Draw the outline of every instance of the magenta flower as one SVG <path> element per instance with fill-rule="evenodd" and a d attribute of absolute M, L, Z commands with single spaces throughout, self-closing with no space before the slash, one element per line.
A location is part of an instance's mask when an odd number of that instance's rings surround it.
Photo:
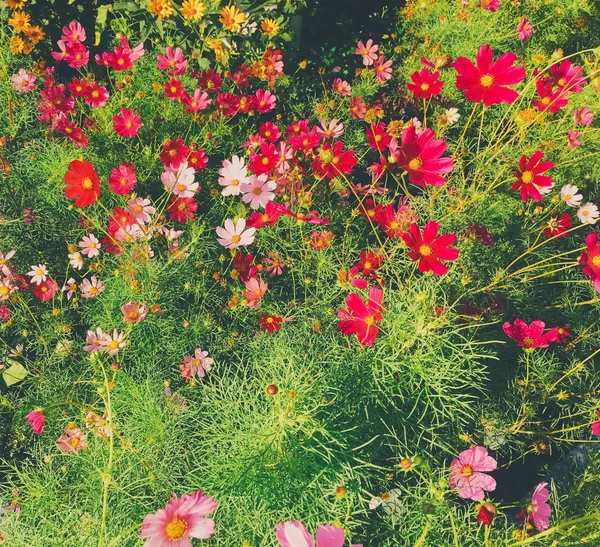
<path fill-rule="evenodd" d="M 119 114 L 113 117 L 113 127 L 116 133 L 123 137 L 131 138 L 136 136 L 139 130 L 142 125 L 140 116 L 132 109 L 122 108 Z"/>
<path fill-rule="evenodd" d="M 357 55 L 361 55 L 363 59 L 363 65 L 368 66 L 372 65 L 377 58 L 378 45 L 373 44 L 373 39 L 368 39 L 365 45 L 362 41 L 358 42 L 355 52 Z"/>
<path fill-rule="evenodd" d="M 591 424 L 591 430 L 593 435 L 600 435 L 600 420 L 597 420 Z M 599 418 L 600 416 L 600 410 L 595 412 Z"/>
<path fill-rule="evenodd" d="M 346 299 L 347 308 L 342 308 L 338 311 L 337 316 L 341 321 L 338 323 L 338 327 L 343 334 L 348 335 L 356 334 L 359 344 L 373 346 L 379 333 L 379 328 L 376 324 L 383 319 L 382 308 L 383 292 L 380 288 L 370 288 L 368 295 L 368 299 L 366 304 L 358 294 L 352 292 Z"/>
<path fill-rule="evenodd" d="M 159 54 L 157 56 L 158 68 L 161 70 L 169 70 L 168 75 L 173 76 L 184 74 L 187 66 L 187 60 L 185 60 L 183 52 L 180 47 L 174 48 L 171 46 L 166 46 L 166 56 Z"/>
<path fill-rule="evenodd" d="M 86 39 L 86 34 L 85 30 L 79 22 L 73 21 L 67 26 L 63 26 L 62 31 L 62 39 L 65 43 L 78 42 L 84 42 Z"/>
<path fill-rule="evenodd" d="M 212 497 L 203 497 L 203 490 L 184 495 L 179 500 L 174 493 L 172 498 L 164 508 L 144 517 L 140 535 L 141 538 L 148 538 L 145 543 L 145 547 L 191 547 L 190 538 L 207 539 L 214 535 L 215 522 L 211 519 L 205 517 L 216 510 L 217 503 Z"/>
<path fill-rule="evenodd" d="M 475 501 L 480 501 L 484 499 L 484 491 L 490 492 L 496 489 L 496 482 L 494 478 L 484 473 L 495 470 L 497 466 L 496 460 L 488 455 L 487 451 L 484 447 L 478 446 L 461 452 L 458 457 L 451 462 L 450 467 L 449 485 L 451 489 L 456 489 L 459 496 L 466 499 L 471 499 Z"/>
<path fill-rule="evenodd" d="M 549 528 L 549 517 L 553 511 L 551 507 L 547 502 L 551 492 L 545 487 L 549 484 L 545 482 L 541 482 L 537 486 L 532 496 L 530 520 L 538 531 L 541 532 Z"/>
<path fill-rule="evenodd" d="M 583 143 L 579 140 L 580 135 L 579 131 L 578 131 L 574 129 L 569 129 L 568 132 L 569 147 L 574 148 L 579 146 Z"/>
<path fill-rule="evenodd" d="M 540 320 L 533 321 L 529 326 L 521 319 L 515 319 L 513 326 L 508 322 L 503 323 L 503 329 L 506 335 L 516 341 L 518 345 L 522 347 L 526 350 L 532 350 L 536 348 L 543 348 L 548 347 L 550 342 L 556 342 L 558 337 L 557 329 L 553 328 L 544 334 L 545 323 Z"/>
<path fill-rule="evenodd" d="M 526 17 L 522 17 L 522 18 L 516 30 L 518 34 L 518 39 L 522 41 L 529 39 L 533 33 L 533 27 Z"/>
<path fill-rule="evenodd" d="M 276 539 L 281 547 L 315 547 L 315 544 L 305 526 L 299 521 L 279 522 L 276 528 Z M 318 528 L 315 538 L 316 543 L 316 547 L 342 547 L 345 540 L 345 530 L 332 525 L 323 525 Z M 363 547 L 360 545 L 355 545 L 352 547 Z"/>
<path fill-rule="evenodd" d="M 580 125 L 578 124 L 585 125 L 590 125 L 594 118 L 594 114 L 589 107 L 585 107 L 581 109 L 576 109 L 574 112 L 574 122 L 575 126 Z"/>
<path fill-rule="evenodd" d="M 385 61 L 384 56 L 379 56 L 377 60 L 373 63 L 373 70 L 377 78 L 378 82 L 383 84 L 392 77 L 392 60 Z"/>
<path fill-rule="evenodd" d="M 42 433 L 44 428 L 45 418 L 44 413 L 40 410 L 32 410 L 26 417 L 33 430 L 33 433 L 38 435 Z"/>

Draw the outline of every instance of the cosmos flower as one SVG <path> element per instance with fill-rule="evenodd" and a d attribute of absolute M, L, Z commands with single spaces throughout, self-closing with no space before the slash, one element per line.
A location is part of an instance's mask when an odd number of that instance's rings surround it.
<path fill-rule="evenodd" d="M 352 292 L 346 299 L 346 303 L 347 309 L 342 308 L 338 311 L 337 316 L 341 321 L 338 323 L 338 327 L 343 334 L 348 335 L 356 334 L 359 344 L 373 346 L 380 330 L 376 324 L 383 319 L 382 309 L 383 291 L 378 288 L 370 288 L 368 295 L 368 299 L 366 304 L 358 294 Z"/>
<path fill-rule="evenodd" d="M 562 186 L 560 194 L 561 199 L 570 207 L 577 207 L 583 199 L 583 195 L 577 193 L 579 190 L 577 186 L 569 184 Z"/>
<path fill-rule="evenodd" d="M 600 216 L 600 213 L 596 204 L 589 202 L 580 207 L 577 212 L 577 216 L 582 224 L 594 224 Z"/>
<path fill-rule="evenodd" d="M 400 499 L 402 492 L 399 488 L 395 488 L 381 494 L 380 496 L 374 497 L 370 500 L 369 509 L 373 510 L 381 506 L 386 514 L 391 514 L 399 512 L 401 505 Z"/>
<path fill-rule="evenodd" d="M 187 61 L 184 57 L 183 50 L 179 47 L 174 49 L 171 45 L 166 47 L 165 55 L 157 54 L 158 69 L 163 70 L 168 70 L 168 75 L 173 76 L 180 75 L 185 73 L 187 66 Z"/>
<path fill-rule="evenodd" d="M 596 291 L 600 294 L 600 244 L 598 241 L 598 237 L 597 232 L 591 232 L 586 238 L 586 251 L 582 251 L 579 263 L 583 265 L 583 273 L 590 278 Z"/>
<path fill-rule="evenodd" d="M 485 491 L 489 492 L 496 489 L 496 480 L 485 473 L 495 470 L 498 462 L 488 455 L 487 450 L 481 446 L 477 446 L 461 452 L 458 457 L 451 462 L 450 467 L 449 485 L 451 489 L 456 489 L 458 495 L 463 498 L 476 501 L 480 501 L 484 499 Z"/>
<path fill-rule="evenodd" d="M 100 252 L 101 244 L 94 234 L 90 233 L 88 236 L 84 236 L 78 245 L 82 249 L 81 253 L 89 258 L 92 258 L 96 256 L 99 256 Z"/>
<path fill-rule="evenodd" d="M 214 362 L 213 358 L 208 357 L 208 351 L 203 351 L 199 348 L 196 348 L 194 354 L 185 356 L 179 368 L 183 377 L 187 379 L 195 377 L 204 377 L 206 373 L 210 371 Z"/>
<path fill-rule="evenodd" d="M 522 17 L 520 22 L 515 31 L 518 33 L 518 38 L 520 41 L 524 41 L 530 38 L 533 33 L 533 27 L 526 17 Z"/>
<path fill-rule="evenodd" d="M 44 413 L 40 410 L 32 410 L 26 417 L 30 426 L 32 427 L 33 433 L 38 435 L 42 433 L 44 428 L 45 418 Z"/>
<path fill-rule="evenodd" d="M 276 528 L 276 538 L 280 547 L 316 547 L 334 547 L 343 547 L 345 539 L 345 533 L 344 529 L 333 525 L 324 525 L 319 527 L 315 536 L 315 544 L 306 528 L 300 521 L 279 522 Z M 352 547 L 362 547 L 359 544 Z"/>
<path fill-rule="evenodd" d="M 522 201 L 526 201 L 530 197 L 537 202 L 542 200 L 541 189 L 552 187 L 552 177 L 542 174 L 554 167 L 554 163 L 549 161 L 541 162 L 544 153 L 540 151 L 536 151 L 529 159 L 524 155 L 520 158 L 519 170 L 515 171 L 514 175 L 517 179 L 512 186 L 513 190 L 520 190 Z"/>
<path fill-rule="evenodd" d="M 516 319 L 512 325 L 508 322 L 503 323 L 503 329 L 506 335 L 515 340 L 517 344 L 525 349 L 530 351 L 536 348 L 543 348 L 548 347 L 550 342 L 557 342 L 557 328 L 551 328 L 544 335 L 545 323 L 540 320 L 534 320 L 529 326 L 522 319 Z"/>
<path fill-rule="evenodd" d="M 116 133 L 122 137 L 129 138 L 135 137 L 142 125 L 140 116 L 132 109 L 122 108 L 119 114 L 113 117 L 113 127 Z"/>
<path fill-rule="evenodd" d="M 226 219 L 225 222 L 224 227 L 217 227 L 216 230 L 218 237 L 217 241 L 223 246 L 230 249 L 234 249 L 240 246 L 246 246 L 252 244 L 254 241 L 256 228 L 250 227 L 246 229 L 246 220 L 240 217 L 235 224 L 232 219 Z"/>
<path fill-rule="evenodd" d="M 418 262 L 419 271 L 423 273 L 432 272 L 436 275 L 441 276 L 448 272 L 448 267 L 440 261 L 453 261 L 457 259 L 459 255 L 459 249 L 449 248 L 456 240 L 456 235 L 452 234 L 447 234 L 437 237 L 439 226 L 437 222 L 433 221 L 429 221 L 425 227 L 422 234 L 419 227 L 416 223 L 412 223 L 407 234 L 401 234 L 402 239 L 411 250 L 407 254 L 411 259 Z"/>
<path fill-rule="evenodd" d="M 123 315 L 123 323 L 132 323 L 136 324 L 142 322 L 145 318 L 149 310 L 145 304 L 131 301 L 121 306 L 121 311 Z"/>
<path fill-rule="evenodd" d="M 75 204 L 76 207 L 86 207 L 92 204 L 98 199 L 100 192 L 99 178 L 92 164 L 86 160 L 73 160 L 69 165 L 69 169 L 64 176 L 64 180 L 67 185 L 65 192 L 67 198 L 72 199 L 76 199 Z"/>
<path fill-rule="evenodd" d="M 355 53 L 362 56 L 362 61 L 364 66 L 371 66 L 378 57 L 377 52 L 379 48 L 378 45 L 374 44 L 372 39 L 369 38 L 365 44 L 361 41 L 359 41 L 356 48 Z"/>
<path fill-rule="evenodd" d="M 68 424 L 63 431 L 66 433 L 61 435 L 56 442 L 56 446 L 65 454 L 77 454 L 81 451 L 87 450 L 87 446 L 85 443 L 87 436 L 78 428 L 73 424 Z"/>
<path fill-rule="evenodd" d="M 541 482 L 536 487 L 532 495 L 530 519 L 533 524 L 539 533 L 549 528 L 549 517 L 553 511 L 551 507 L 547 502 L 551 493 L 547 490 L 548 482 Z"/>
<path fill-rule="evenodd" d="M 444 82 L 438 80 L 440 74 L 436 71 L 432 73 L 424 67 L 420 72 L 413 72 L 410 77 L 413 82 L 407 84 L 408 89 L 413 92 L 414 96 L 420 98 L 429 99 L 440 94 L 444 84 Z"/>
<path fill-rule="evenodd" d="M 219 185 L 223 187 L 221 192 L 223 196 L 238 195 L 240 194 L 242 184 L 246 184 L 250 182 L 251 179 L 248 175 L 247 169 L 243 158 L 234 155 L 230 160 L 224 160 L 222 167 L 219 171 L 220 176 L 218 180 Z"/>
<path fill-rule="evenodd" d="M 240 189 L 243 194 L 242 201 L 250 205 L 251 208 L 255 210 L 260 208 L 264 208 L 266 204 L 274 199 L 275 195 L 274 191 L 277 186 L 275 182 L 268 180 L 266 173 L 258 176 L 254 175 L 249 178 L 249 182 L 242 184 Z"/>

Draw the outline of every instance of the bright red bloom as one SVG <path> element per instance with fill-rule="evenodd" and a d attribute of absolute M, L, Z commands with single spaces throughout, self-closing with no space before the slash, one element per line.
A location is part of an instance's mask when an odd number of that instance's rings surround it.
<path fill-rule="evenodd" d="M 434 221 L 429 221 L 425 227 L 422 235 L 416 223 L 411 224 L 408 234 L 402 234 L 401 236 L 405 243 L 412 250 L 406 254 L 414 261 L 419 261 L 418 267 L 420 272 L 425 273 L 430 271 L 439 276 L 443 275 L 448 272 L 448 267 L 439 261 L 453 261 L 457 259 L 459 255 L 459 249 L 449 248 L 456 240 L 456 234 L 447 234 L 437 237 L 439 225 Z"/>
<path fill-rule="evenodd" d="M 260 147 L 260 153 L 255 153 L 250 155 L 250 160 L 249 169 L 253 171 L 256 175 L 267 174 L 277 167 L 279 159 L 279 154 L 275 145 L 267 142 L 263 142 Z"/>
<path fill-rule="evenodd" d="M 180 223 L 184 224 L 188 218 L 193 220 L 195 217 L 195 212 L 198 208 L 198 205 L 195 201 L 195 197 L 180 198 L 176 196 L 172 196 L 167 208 L 169 215 L 172 220 L 176 220 Z"/>
<path fill-rule="evenodd" d="M 283 321 L 283 318 L 275 316 L 260 314 L 258 323 L 261 327 L 261 330 L 264 331 L 268 330 L 270 334 L 275 331 L 279 331 L 281 327 L 280 325 Z"/>
<path fill-rule="evenodd" d="M 253 111 L 256 107 L 256 98 L 253 96 L 241 96 L 239 99 L 239 103 L 238 112 L 243 113 L 248 113 Z"/>
<path fill-rule="evenodd" d="M 168 140 L 163 146 L 163 150 L 160 154 L 160 159 L 165 167 L 176 169 L 187 159 L 189 152 L 189 148 L 185 146 L 182 138 Z"/>
<path fill-rule="evenodd" d="M 369 144 L 372 149 L 375 149 L 381 152 L 385 150 L 389 144 L 391 140 L 391 136 L 387 133 L 385 125 L 382 121 L 377 124 L 373 123 L 366 129 L 366 133 Z"/>
<path fill-rule="evenodd" d="M 253 228 L 259 229 L 267 225 L 274 226 L 282 214 L 284 214 L 279 205 L 269 201 L 266 206 L 264 213 L 253 212 L 247 222 L 247 226 Z"/>
<path fill-rule="evenodd" d="M 427 99 L 440 94 L 444 84 L 444 82 L 438 80 L 440 74 L 436 71 L 431 74 L 427 69 L 423 68 L 420 72 L 416 71 L 411 76 L 412 83 L 407 84 L 408 89 L 417 97 Z"/>
<path fill-rule="evenodd" d="M 49 278 L 41 283 L 34 286 L 33 291 L 34 295 L 38 300 L 43 301 L 48 301 L 54 296 L 58 289 L 58 286 L 56 282 L 50 278 Z"/>
<path fill-rule="evenodd" d="M 135 173 L 135 167 L 131 164 L 125 163 L 114 169 L 112 169 L 110 176 L 108 180 L 111 192 L 121 195 L 129 194 L 134 188 L 137 181 Z"/>
<path fill-rule="evenodd" d="M 518 92 L 504 86 L 515 85 L 522 81 L 526 75 L 524 66 L 512 67 L 516 59 L 516 55 L 512 53 L 504 53 L 493 63 L 493 54 L 489 45 L 481 45 L 476 59 L 477 67 L 468 59 L 460 56 L 455 63 L 455 68 L 458 73 L 456 84 L 458 89 L 465 91 L 465 97 L 472 102 L 479 102 L 483 101 L 485 106 L 503 103 L 513 103 L 519 96 Z"/>
<path fill-rule="evenodd" d="M 570 325 L 563 325 L 565 326 L 558 327 L 556 328 L 557 338 L 557 342 L 559 343 L 563 343 L 567 341 L 567 339 L 571 337 L 570 331 L 571 327 Z"/>
<path fill-rule="evenodd" d="M 290 137 L 288 141 L 294 151 L 302 151 L 305 153 L 312 151 L 315 147 L 319 145 L 322 136 L 318 134 L 316 126 L 309 131 L 305 129 L 300 131 L 299 135 Z"/>
<path fill-rule="evenodd" d="M 42 433 L 44 428 L 45 417 L 41 410 L 32 410 L 26 417 L 33 430 L 33 433 L 38 435 Z"/>
<path fill-rule="evenodd" d="M 593 422 L 591 425 L 592 434 L 595 435 L 600 435 L 600 420 Z M 597 416 L 600 417 L 600 411 L 596 411 Z"/>
<path fill-rule="evenodd" d="M 368 253 L 364 250 L 360 250 L 360 260 L 355 263 L 349 271 L 350 278 L 353 278 L 360 274 L 365 278 L 365 280 L 353 280 L 351 285 L 361 288 L 366 288 L 366 279 L 371 279 L 377 280 L 378 278 L 377 271 L 380 267 L 383 260 L 382 256 L 372 250 Z"/>
<path fill-rule="evenodd" d="M 266 122 L 260 124 L 259 129 L 259 134 L 267 140 L 272 143 L 274 143 L 278 140 L 280 136 L 280 132 L 278 126 L 273 124 L 272 122 Z"/>
<path fill-rule="evenodd" d="M 541 112 L 548 111 L 546 112 L 555 113 L 568 104 L 567 95 L 562 88 L 553 91 L 552 83 L 547 78 L 539 78 L 536 82 L 536 88 L 539 98 L 532 101 L 532 104 Z"/>
<path fill-rule="evenodd" d="M 418 136 L 416 132 L 416 128 L 413 126 L 403 130 L 401 147 L 397 154 L 397 164 L 408 173 L 409 180 L 418 187 L 427 184 L 434 186 L 441 186 L 447 181 L 442 175 L 449 173 L 453 168 L 453 159 L 440 157 L 446 150 L 446 142 L 442 139 L 435 139 L 435 132 L 431 129 L 426 129 Z"/>
<path fill-rule="evenodd" d="M 69 90 L 74 97 L 81 97 L 86 95 L 88 87 L 88 82 L 84 78 L 80 79 L 73 78 L 72 82 L 67 84 Z"/>
<path fill-rule="evenodd" d="M 600 294 L 600 244 L 597 240 L 597 232 L 591 232 L 586 239 L 587 252 L 583 250 L 579 262 L 580 264 L 584 265 L 583 269 L 583 273 L 590 278 L 594 285 L 595 290 Z"/>
<path fill-rule="evenodd" d="M 343 173 L 347 174 L 351 173 L 352 169 L 357 163 L 353 150 L 342 152 L 343 144 L 340 140 L 332 144 L 328 142 L 321 147 L 319 152 L 312 164 L 312 168 L 317 176 L 324 177 L 333 178 Z"/>
<path fill-rule="evenodd" d="M 503 323 L 503 329 L 505 334 L 517 342 L 517 344 L 527 350 L 531 350 L 535 348 L 547 348 L 550 342 L 555 342 L 558 340 L 557 329 L 553 328 L 544 334 L 545 323 L 540 320 L 533 321 L 529 326 L 521 319 L 515 319 L 513 326 L 508 322 Z"/>
<path fill-rule="evenodd" d="M 185 90 L 180 80 L 173 78 L 165 84 L 165 94 L 167 98 L 171 98 L 173 100 L 178 100 L 182 97 L 185 92 Z"/>
<path fill-rule="evenodd" d="M 108 219 L 108 229 L 107 229 L 109 236 L 114 237 L 120 232 L 125 231 L 128 226 L 137 225 L 137 222 L 131 213 L 119 207 L 114 207 L 112 210 L 113 214 Z M 118 238 L 117 241 L 121 241 Z"/>
<path fill-rule="evenodd" d="M 191 152 L 188 158 L 189 167 L 193 167 L 196 172 L 203 169 L 207 167 L 208 161 L 208 157 L 203 149 L 194 149 L 196 145 L 192 144 L 190 148 Z"/>
<path fill-rule="evenodd" d="M 228 92 L 224 94 L 218 93 L 215 105 L 218 111 L 224 116 L 232 116 L 236 114 L 238 110 L 240 105 L 240 98 Z"/>
<path fill-rule="evenodd" d="M 540 151 L 536 151 L 529 160 L 524 154 L 520 159 L 519 170 L 513 173 L 517 180 L 513 183 L 512 188 L 514 190 L 520 189 L 521 199 L 525 201 L 530 197 L 537 202 L 542 201 L 542 196 L 538 188 L 552 187 L 552 177 L 542 174 L 555 166 L 552 162 L 539 162 L 544 154 Z"/>
<path fill-rule="evenodd" d="M 379 329 L 376 323 L 383 320 L 382 309 L 383 291 L 378 288 L 370 288 L 368 295 L 368 300 L 366 304 L 359 295 L 355 293 L 351 293 L 346 299 L 346 304 L 348 309 L 343 308 L 338 311 L 337 317 L 341 320 L 338 324 L 338 327 L 344 335 L 357 334 L 358 341 L 362 346 L 366 345 L 373 346 L 379 332 Z"/>
<path fill-rule="evenodd" d="M 67 198 L 72 199 L 76 199 L 75 204 L 76 207 L 85 207 L 95 202 L 100 194 L 99 178 L 92 164 L 86 160 L 75 160 L 69 163 L 69 169 L 64 176 L 64 180 L 67 185 L 65 192 Z"/>
<path fill-rule="evenodd" d="M 572 226 L 572 223 L 570 219 L 570 215 L 567 213 L 560 217 L 556 216 L 552 217 L 548 224 L 547 228 L 545 228 L 544 233 L 548 238 L 553 236 L 558 237 L 565 236 L 568 228 Z"/>
<path fill-rule="evenodd" d="M 392 238 L 394 237 L 399 238 L 406 233 L 412 223 L 416 222 L 417 216 L 413 209 L 411 204 L 406 200 L 401 199 L 398 204 L 398 209 L 394 208 L 393 204 L 388 204 L 384 207 L 380 205 L 375 214 L 374 219 L 385 232 L 387 237 Z"/>
<path fill-rule="evenodd" d="M 113 117 L 113 127 L 116 133 L 122 137 L 131 138 L 136 136 L 142 124 L 140 116 L 132 109 L 122 108 L 119 114 Z"/>
<path fill-rule="evenodd" d="M 85 99 L 85 104 L 90 104 L 93 108 L 97 108 L 101 106 L 105 106 L 109 96 L 107 89 L 103 86 L 99 86 L 97 82 L 93 81 L 94 82 L 89 83 L 86 90 Z"/>
<path fill-rule="evenodd" d="M 286 128 L 286 134 L 291 137 L 291 136 L 298 135 L 303 131 L 308 131 L 310 120 L 307 119 L 303 120 L 297 120 L 293 122 L 288 126 Z"/>

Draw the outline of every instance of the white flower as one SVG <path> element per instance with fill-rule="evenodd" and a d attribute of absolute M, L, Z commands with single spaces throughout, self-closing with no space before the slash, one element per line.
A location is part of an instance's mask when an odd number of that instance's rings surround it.
<path fill-rule="evenodd" d="M 584 224 L 594 224 L 600 215 L 598 208 L 595 204 L 591 203 L 587 203 L 577 210 L 577 215 L 580 221 Z"/>
<path fill-rule="evenodd" d="M 194 175 L 195 171 L 193 167 L 188 167 L 188 162 L 184 161 L 177 169 L 167 167 L 165 171 L 161 176 L 161 179 L 166 188 L 171 191 L 177 196 L 181 198 L 186 198 L 193 197 L 199 186 L 198 182 L 194 182 Z"/>
<path fill-rule="evenodd" d="M 224 187 L 221 193 L 224 196 L 235 195 L 239 195 L 241 187 L 241 185 L 250 182 L 245 164 L 244 159 L 234 155 L 230 160 L 224 160 L 222 167 L 219 171 L 220 178 L 218 180 L 219 185 Z"/>
<path fill-rule="evenodd" d="M 582 194 L 578 194 L 578 186 L 566 184 L 561 190 L 561 198 L 567 205 L 571 207 L 575 207 L 579 205 L 583 198 Z"/>
<path fill-rule="evenodd" d="M 70 264 L 72 268 L 79 270 L 83 267 L 83 260 L 81 255 L 78 251 L 68 255 Z"/>
<path fill-rule="evenodd" d="M 31 277 L 31 282 L 39 285 L 46 281 L 48 272 L 45 265 L 40 264 L 36 266 L 31 266 L 32 270 L 26 274 Z"/>
<path fill-rule="evenodd" d="M 445 114 L 448 125 L 451 125 L 455 123 L 459 120 L 460 116 L 460 115 L 457 108 L 450 108 L 445 111 Z"/>
<path fill-rule="evenodd" d="M 396 488 L 389 491 L 383 494 L 379 497 L 372 498 L 369 504 L 369 509 L 373 510 L 382 505 L 385 513 L 389 514 L 398 512 L 401 507 L 401 503 L 399 499 L 401 495 L 401 490 Z"/>
<path fill-rule="evenodd" d="M 95 297 L 105 290 L 104 284 L 94 276 L 91 276 L 91 283 L 89 279 L 84 279 L 80 286 L 81 294 L 82 298 L 91 298 Z"/>
<path fill-rule="evenodd" d="M 553 190 L 554 185 L 553 181 L 549 186 L 539 186 L 534 183 L 535 184 L 533 184 L 540 194 L 543 195 L 547 194 Z"/>
<path fill-rule="evenodd" d="M 253 243 L 255 236 L 256 228 L 250 228 L 246 229 L 246 222 L 244 218 L 240 219 L 234 224 L 232 219 L 225 219 L 224 227 L 217 227 L 216 230 L 218 237 L 218 242 L 223 246 L 230 249 L 234 249 L 239 246 L 245 246 Z"/>

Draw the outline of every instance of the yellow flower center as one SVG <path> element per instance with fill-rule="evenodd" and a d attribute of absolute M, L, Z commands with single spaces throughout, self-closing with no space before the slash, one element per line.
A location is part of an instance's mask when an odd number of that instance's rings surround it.
<path fill-rule="evenodd" d="M 238 243 L 241 239 L 242 238 L 238 235 L 233 235 L 231 239 L 232 243 Z"/>
<path fill-rule="evenodd" d="M 79 446 L 81 442 L 79 438 L 75 437 L 71 437 L 73 438 L 70 438 L 69 443 L 71 446 L 75 448 Z"/>
<path fill-rule="evenodd" d="M 465 477 L 469 477 L 472 476 L 474 472 L 472 467 L 468 465 L 466 465 L 462 467 L 461 471 L 461 475 Z"/>
<path fill-rule="evenodd" d="M 560 78 L 557 83 L 558 86 L 563 87 L 566 83 L 566 79 L 564 78 Z"/>
<path fill-rule="evenodd" d="M 263 157 L 261 161 L 262 164 L 264 165 L 268 165 L 269 161 L 269 158 L 267 157 Z"/>
<path fill-rule="evenodd" d="M 96 295 L 98 292 L 98 288 L 96 287 L 92 287 L 89 289 L 89 293 L 92 295 Z"/>
<path fill-rule="evenodd" d="M 108 347 L 112 350 L 114 350 L 118 348 L 119 344 L 120 343 L 116 340 L 111 340 L 111 341 L 108 345 Z"/>
<path fill-rule="evenodd" d="M 600 267 L 600 255 L 595 255 L 592 260 L 592 264 L 596 267 Z"/>
<path fill-rule="evenodd" d="M 42 276 L 44 275 L 44 271 L 40 269 L 39 268 L 36 272 L 38 276 Z"/>
<path fill-rule="evenodd" d="M 134 310 L 135 311 L 130 311 L 128 314 L 128 318 L 131 320 L 137 320 L 139 316 L 138 312 Z"/>
<path fill-rule="evenodd" d="M 527 184 L 531 183 L 534 179 L 534 175 L 533 172 L 529 171 L 524 171 L 521 176 L 523 183 Z"/>
<path fill-rule="evenodd" d="M 424 84 L 420 84 L 422 85 L 420 86 L 423 91 L 427 91 L 429 89 L 430 85 L 427 83 L 422 83 Z"/>
<path fill-rule="evenodd" d="M 545 97 L 541 100 L 542 104 L 547 105 L 550 103 L 550 99 L 549 97 Z"/>
<path fill-rule="evenodd" d="M 371 269 L 372 267 L 372 263 L 368 261 L 364 263 L 363 268 L 365 270 Z"/>
<path fill-rule="evenodd" d="M 7 296 L 9 293 L 10 292 L 8 287 L 7 286 L 4 286 L 0 287 L 0 296 Z"/>
<path fill-rule="evenodd" d="M 492 86 L 494 82 L 494 77 L 490 74 L 486 74 L 481 77 L 480 82 L 483 87 L 487 88 Z"/>
<path fill-rule="evenodd" d="M 167 536 L 169 540 L 174 541 L 178 541 L 184 538 L 186 534 L 188 529 L 188 525 L 186 521 L 182 519 L 176 517 L 167 525 L 165 531 Z"/>
<path fill-rule="evenodd" d="M 364 321 L 365 321 L 366 325 L 369 326 L 373 325 L 375 323 L 375 319 L 371 316 L 367 316 L 369 317 L 366 317 Z"/>
<path fill-rule="evenodd" d="M 564 200 L 567 201 L 571 199 L 572 197 L 572 195 L 571 194 L 567 194 L 564 196 Z"/>
<path fill-rule="evenodd" d="M 534 347 L 535 343 L 533 338 L 531 337 L 525 337 L 523 340 L 523 347 L 527 348 L 531 348 Z"/>
<path fill-rule="evenodd" d="M 416 157 L 418 158 L 413 158 L 409 163 L 408 165 L 409 169 L 413 170 L 417 170 L 419 169 L 423 166 L 423 162 L 420 158 Z"/>
<path fill-rule="evenodd" d="M 93 184 L 92 180 L 88 177 L 87 177 L 83 179 L 82 183 L 82 187 L 87 190 L 89 190 L 93 188 Z"/>
<path fill-rule="evenodd" d="M 179 184 L 177 187 L 177 188 L 179 192 L 183 192 L 186 188 L 187 187 L 183 184 Z"/>
<path fill-rule="evenodd" d="M 419 252 L 421 255 L 426 257 L 431 255 L 433 251 L 432 252 L 432 248 L 428 245 L 421 245 L 419 249 Z"/>

